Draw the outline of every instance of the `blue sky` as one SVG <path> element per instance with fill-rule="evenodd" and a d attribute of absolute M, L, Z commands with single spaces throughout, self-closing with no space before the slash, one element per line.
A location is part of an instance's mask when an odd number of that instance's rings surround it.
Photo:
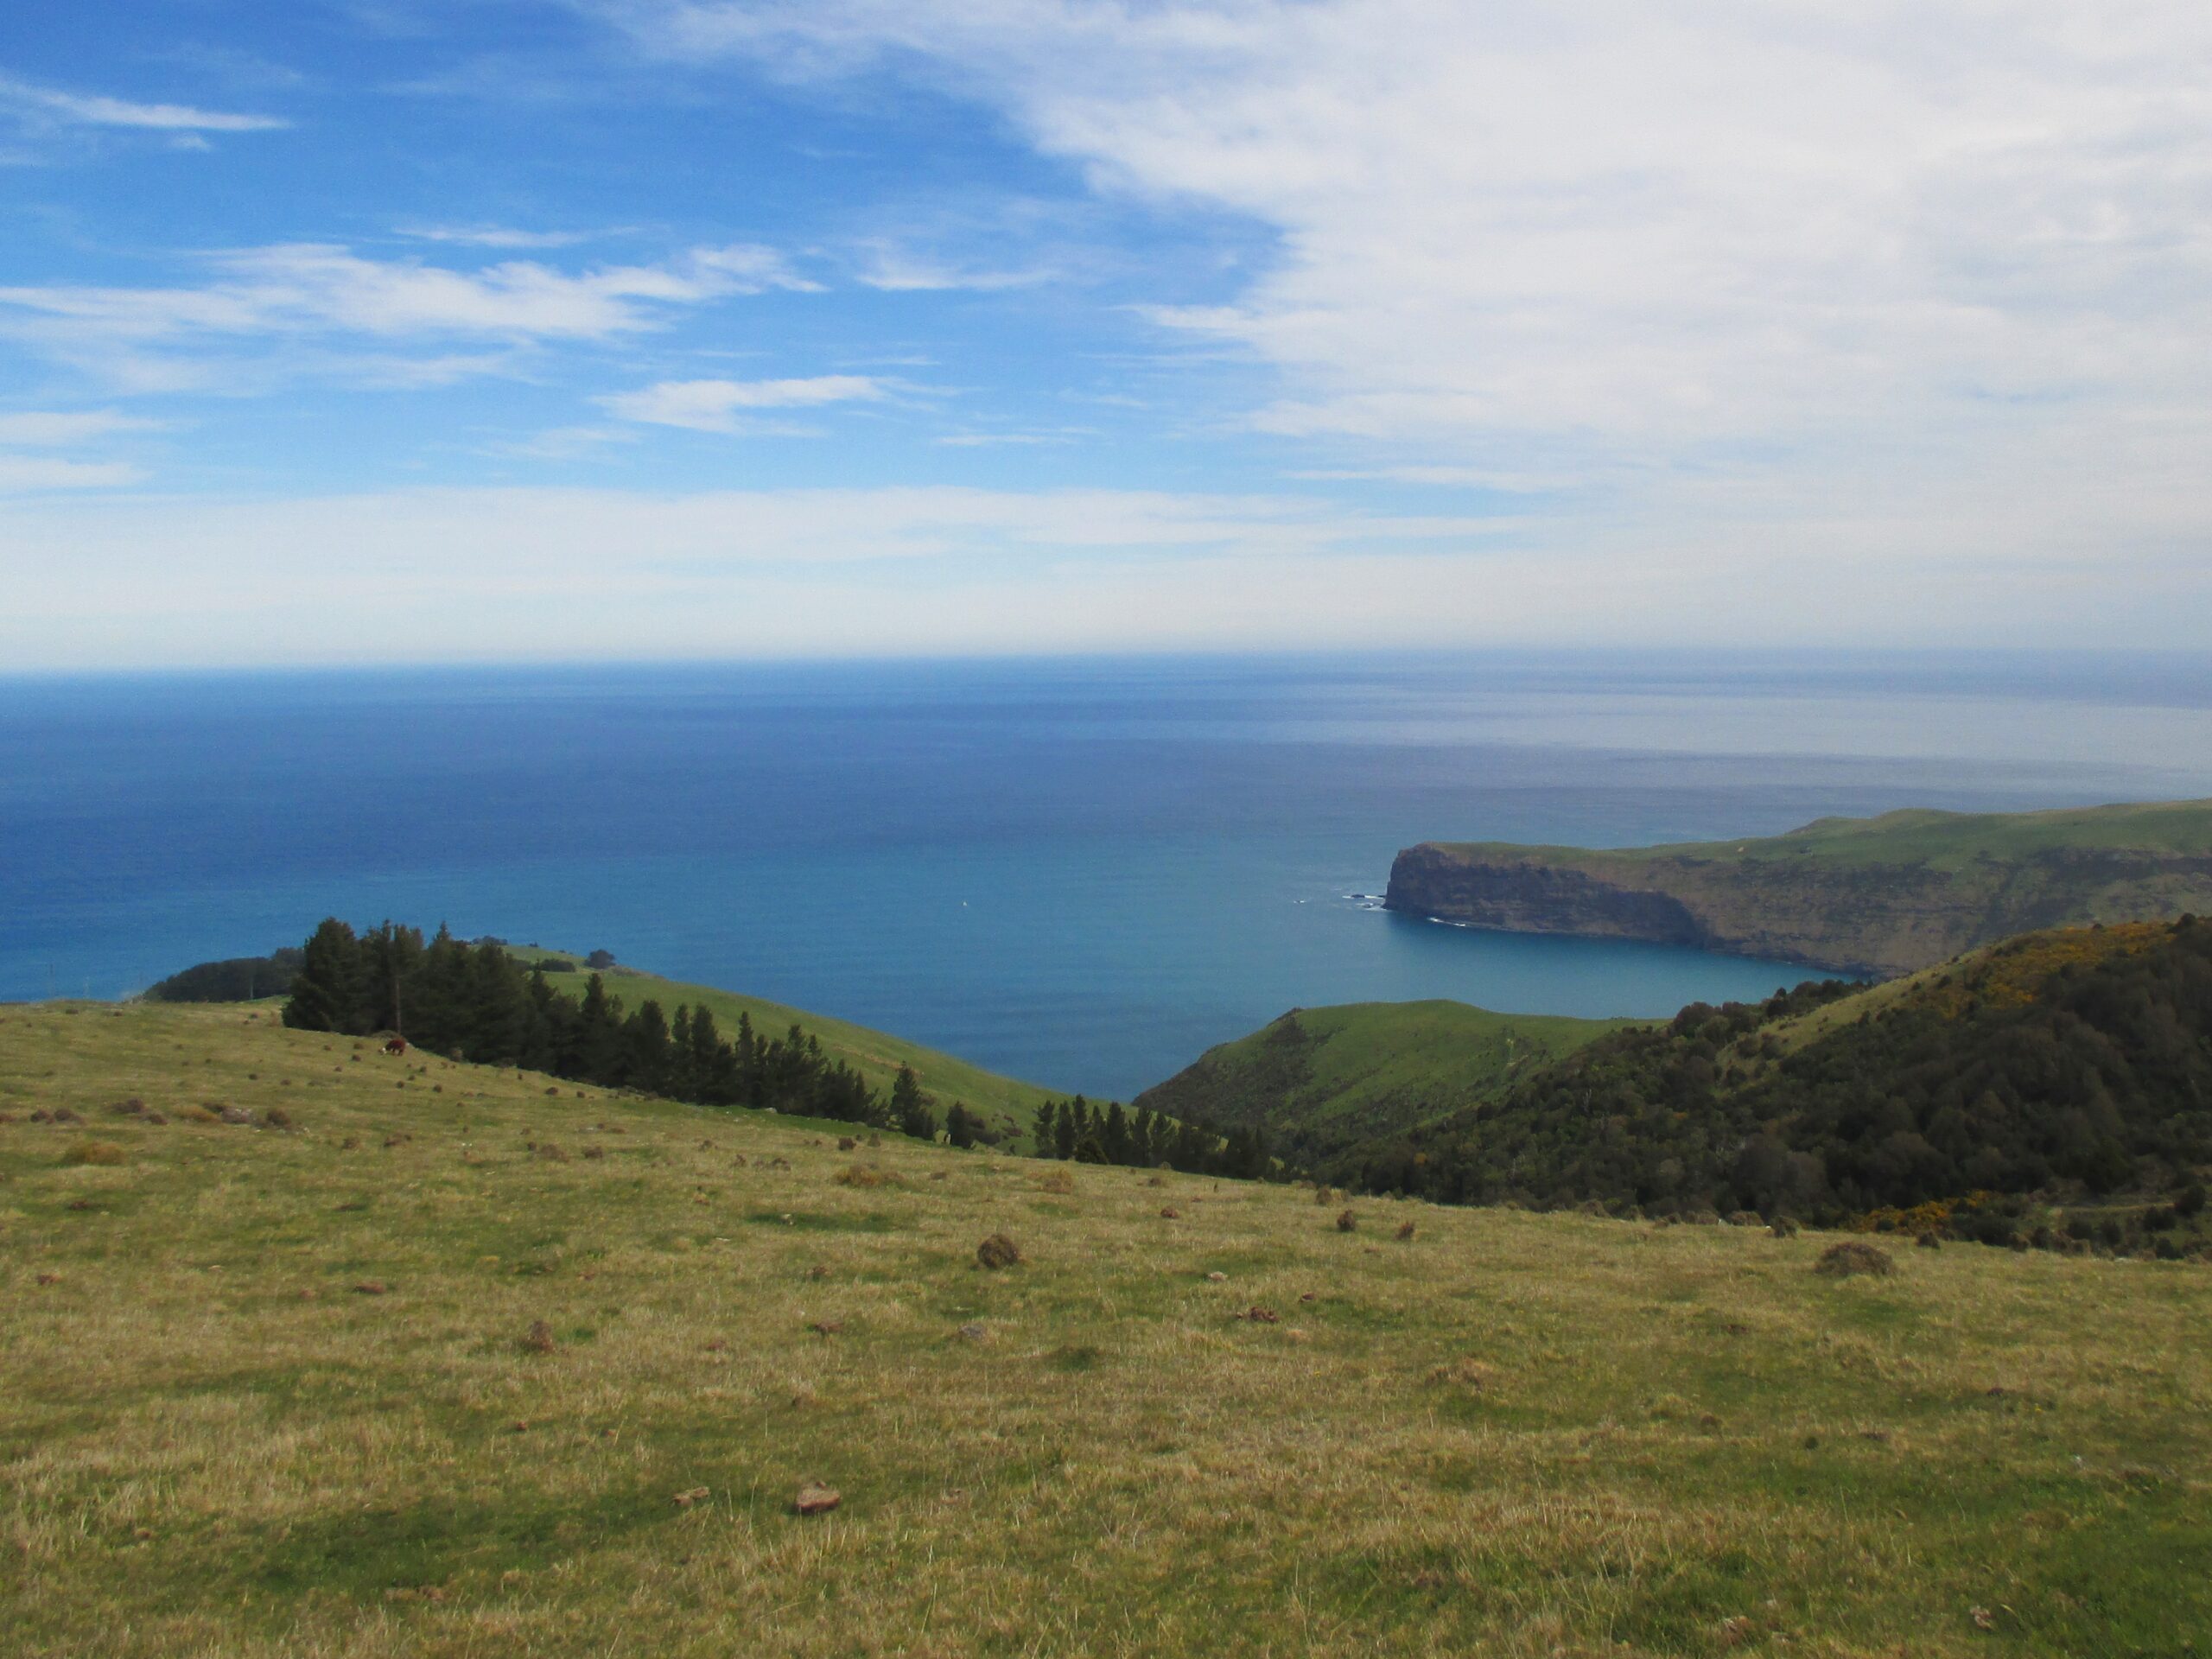
<path fill-rule="evenodd" d="M 0 12 L 0 665 L 49 668 L 345 661 L 1458 644 L 2198 645 L 2212 613 L 2212 22 L 2197 5 L 1990 0 L 1750 10 L 1717 3 L 1472 6 L 1435 0 L 457 0 L 236 5 L 180 1 Z"/>

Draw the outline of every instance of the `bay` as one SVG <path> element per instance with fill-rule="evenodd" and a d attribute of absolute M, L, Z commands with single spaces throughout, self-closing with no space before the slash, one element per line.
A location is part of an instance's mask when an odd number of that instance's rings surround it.
<path fill-rule="evenodd" d="M 1622 845 L 1779 832 L 1818 817 L 1919 805 L 1993 810 L 2212 795 L 2212 665 L 2197 658 L 1514 654 L 453 669 L 0 680 L 0 999 L 124 995 L 191 962 L 296 943 L 322 915 L 399 919 L 588 950 L 883 1028 L 1053 1086 L 1122 1098 L 1291 1006 L 1443 995 L 1510 1011 L 1660 1016 L 1688 1001 L 1765 995 L 1805 969 L 1669 948 L 1483 934 L 1375 911 L 1395 850 L 1424 838 Z"/>

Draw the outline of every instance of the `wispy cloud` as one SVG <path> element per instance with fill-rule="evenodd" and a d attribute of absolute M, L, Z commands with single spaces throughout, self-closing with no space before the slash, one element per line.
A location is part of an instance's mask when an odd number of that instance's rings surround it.
<path fill-rule="evenodd" d="M 56 447 L 74 445 L 121 432 L 159 429 L 164 423 L 125 415 L 112 410 L 67 411 L 27 410 L 0 413 L 0 447 Z"/>
<path fill-rule="evenodd" d="M 758 411 L 817 408 L 841 403 L 879 401 L 887 395 L 883 383 L 872 376 L 831 375 L 810 378 L 746 381 L 712 379 L 663 382 L 644 389 L 601 398 L 601 405 L 620 419 L 721 434 L 755 429 L 743 417 Z"/>
<path fill-rule="evenodd" d="M 433 243 L 499 249 L 549 250 L 582 245 L 618 233 L 612 231 L 531 231 L 493 225 L 476 226 L 416 226 L 401 227 L 397 233 L 409 238 Z"/>
<path fill-rule="evenodd" d="M 58 285 L 0 287 L 0 331 L 107 375 L 127 390 L 176 389 L 199 383 L 191 353 L 289 342 L 296 372 L 385 384 L 435 384 L 509 365 L 498 353 L 408 354 L 406 346 L 459 339 L 500 342 L 510 349 L 552 342 L 607 340 L 664 327 L 678 310 L 730 296 L 814 287 L 772 250 L 745 245 L 697 249 L 664 264 L 603 265 L 572 272 L 533 261 L 511 261 L 469 270 L 412 260 L 372 260 L 338 245 L 293 244 L 201 256 L 213 278 L 198 285 L 160 287 Z M 375 354 L 332 350 L 322 343 L 350 336 L 387 343 Z"/>
<path fill-rule="evenodd" d="M 886 292 L 917 292 L 958 290 L 997 291 L 1033 285 L 1049 279 L 1049 273 L 1042 270 L 1001 270 L 972 268 L 953 262 L 915 253 L 885 241 L 864 244 L 855 276 L 863 285 Z"/>
<path fill-rule="evenodd" d="M 17 493 L 119 488 L 139 482 L 144 475 L 140 468 L 125 463 L 86 462 L 44 456 L 28 457 L 0 454 L 0 493 Z"/>
<path fill-rule="evenodd" d="M 59 121 L 83 125 L 146 130 L 176 134 L 239 133 L 282 130 L 293 124 L 287 119 L 263 115 L 215 111 L 179 104 L 136 102 L 104 95 L 77 93 L 46 87 L 10 77 L 0 76 L 0 102 Z"/>

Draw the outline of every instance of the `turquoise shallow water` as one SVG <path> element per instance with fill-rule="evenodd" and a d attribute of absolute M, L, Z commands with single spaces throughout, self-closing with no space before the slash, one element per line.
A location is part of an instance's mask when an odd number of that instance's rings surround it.
<path fill-rule="evenodd" d="M 1053 1085 L 1122 1097 L 1293 1005 L 1446 995 L 1511 1011 L 1660 1015 L 1690 1000 L 1763 995 L 1803 970 L 1665 948 L 1486 935 L 1380 913 L 1354 895 L 1381 892 L 1395 849 L 1422 838 L 1496 838 L 1605 845 L 1778 832 L 1815 817 L 1916 804 L 2001 809 L 2212 794 L 2212 666 L 2202 661 L 1486 657 L 556 669 L 0 682 L 0 998 L 123 994 L 189 962 L 296 941 L 323 914 L 450 922 L 457 931 L 613 950 L 625 960 L 881 1027 Z"/>

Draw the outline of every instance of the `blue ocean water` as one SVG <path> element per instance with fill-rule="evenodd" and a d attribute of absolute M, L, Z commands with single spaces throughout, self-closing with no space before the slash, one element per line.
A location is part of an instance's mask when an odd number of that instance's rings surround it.
<path fill-rule="evenodd" d="M 1377 912 L 1352 895 L 1380 893 L 1398 847 L 1431 837 L 1615 845 L 1777 832 L 1818 817 L 1917 804 L 1995 810 L 2212 794 L 2212 661 L 2196 659 L 1483 656 L 582 668 L 0 680 L 0 999 L 123 995 L 191 962 L 296 943 L 323 915 L 400 919 L 584 949 L 888 1029 L 1050 1085 L 1122 1098 L 1291 1006 L 1444 995 L 1510 1011 L 1663 1015 L 1688 1000 L 1763 995 L 1803 970 L 1673 949 L 1483 934 Z"/>

